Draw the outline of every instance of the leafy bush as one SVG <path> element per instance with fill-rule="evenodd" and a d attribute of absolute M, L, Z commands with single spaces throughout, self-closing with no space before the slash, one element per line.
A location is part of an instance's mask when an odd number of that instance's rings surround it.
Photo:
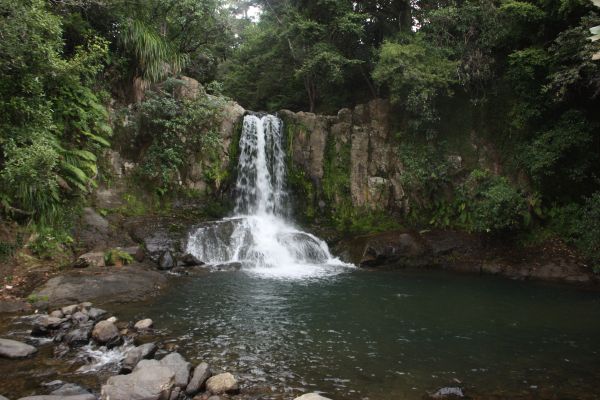
<path fill-rule="evenodd" d="M 52 227 L 40 226 L 35 228 L 36 233 L 33 235 L 33 239 L 26 245 L 34 255 L 43 258 L 50 259 L 62 253 L 64 253 L 68 246 L 72 245 L 74 241 L 73 239 L 66 229 L 59 227 Z"/>
<path fill-rule="evenodd" d="M 507 178 L 493 175 L 489 171 L 481 170 L 474 170 L 458 190 L 457 205 L 460 223 L 470 230 L 478 232 L 487 232 L 512 230 L 523 226 L 524 215 L 528 213 L 527 200 L 521 192 L 511 185 Z"/>

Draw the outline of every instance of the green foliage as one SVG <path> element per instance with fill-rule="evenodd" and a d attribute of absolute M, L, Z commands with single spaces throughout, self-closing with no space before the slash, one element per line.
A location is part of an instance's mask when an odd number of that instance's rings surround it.
<path fill-rule="evenodd" d="M 448 59 L 448 52 L 425 41 L 422 35 L 417 35 L 400 42 L 384 42 L 378 53 L 378 61 L 373 72 L 373 78 L 379 85 L 386 85 L 389 90 L 392 102 L 402 105 L 405 109 L 411 113 L 411 123 L 413 131 L 424 133 L 431 137 L 435 132 L 439 118 L 436 108 L 435 100 L 439 96 L 447 96 L 452 94 L 451 86 L 457 82 L 456 70 L 457 63 Z"/>
<path fill-rule="evenodd" d="M 523 227 L 524 215 L 528 212 L 527 201 L 523 194 L 518 190 L 504 177 L 497 176 L 483 170 L 474 170 L 465 182 L 459 189 L 457 198 L 460 224 L 470 230 L 478 232 L 492 232 L 514 230 Z"/>
<path fill-rule="evenodd" d="M 35 229 L 36 233 L 34 233 L 33 238 L 27 245 L 30 251 L 35 255 L 41 258 L 50 259 L 62 253 L 64 253 L 68 246 L 72 245 L 74 240 L 73 239 L 65 228 L 60 226 L 58 227 L 36 227 Z"/>
<path fill-rule="evenodd" d="M 118 266 L 131 264 L 133 261 L 133 257 L 128 253 L 119 249 L 110 249 L 105 252 L 104 257 L 105 265 L 110 266 Z"/>
<path fill-rule="evenodd" d="M 136 148 L 143 147 L 148 148 L 138 160 L 139 164 L 138 174 L 142 181 L 154 187 L 158 194 L 164 195 L 178 188 L 188 172 L 188 164 L 193 161 L 194 156 L 201 154 L 201 159 L 204 163 L 204 176 L 212 183 L 215 190 L 219 189 L 221 185 L 229 176 L 228 171 L 221 166 L 222 161 L 218 157 L 218 150 L 220 146 L 219 129 L 219 120 L 225 99 L 200 94 L 194 99 L 180 99 L 167 90 L 173 84 L 175 88 L 182 83 L 175 81 L 168 81 L 165 85 L 165 90 L 149 93 L 147 99 L 138 106 L 133 115 L 134 143 Z"/>
<path fill-rule="evenodd" d="M 44 1 L 33 0 L 26 2 L 0 2 L 0 35 L 3 39 L 0 43 L 0 111 L 3 117 L 0 123 L 0 182 L 4 190 L 0 197 L 5 212 L 21 218 L 30 218 L 42 224 L 48 224 L 72 198 L 86 193 L 93 186 L 97 169 L 95 155 L 106 144 L 111 132 L 108 122 L 108 115 L 97 94 L 102 92 L 92 87 L 108 51 L 108 43 L 102 38 L 90 36 L 80 45 L 74 46 L 68 58 L 63 53 L 62 28 L 60 18 L 50 13 Z"/>
<path fill-rule="evenodd" d="M 27 302 L 33 305 L 34 304 L 40 302 L 47 302 L 49 299 L 49 297 L 45 295 L 43 295 L 41 296 L 34 293 L 32 293 L 26 298 Z"/>

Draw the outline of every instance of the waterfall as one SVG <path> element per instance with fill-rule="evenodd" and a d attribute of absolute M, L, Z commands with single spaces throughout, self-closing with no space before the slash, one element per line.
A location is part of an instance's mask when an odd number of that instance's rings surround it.
<path fill-rule="evenodd" d="M 240 149 L 235 193 L 236 197 L 234 216 L 198 228 L 190 237 L 187 244 L 187 251 L 208 264 L 213 265 L 236 262 L 241 264 L 243 270 L 271 277 L 288 278 L 297 278 L 335 274 L 350 266 L 332 256 L 326 243 L 317 237 L 297 228 L 287 219 L 289 203 L 285 185 L 285 155 L 282 131 L 283 123 L 278 117 L 271 115 L 257 116 L 248 114 L 244 117 L 242 133 L 239 145 Z"/>

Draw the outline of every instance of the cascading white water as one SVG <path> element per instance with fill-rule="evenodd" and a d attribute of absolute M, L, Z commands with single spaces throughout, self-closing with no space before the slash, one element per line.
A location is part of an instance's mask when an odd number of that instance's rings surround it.
<path fill-rule="evenodd" d="M 199 228 L 188 240 L 187 251 L 208 264 L 217 264 L 240 262 L 245 270 L 272 277 L 293 278 L 326 275 L 337 273 L 349 265 L 332 256 L 326 243 L 315 236 L 297 229 L 286 220 L 287 210 L 287 194 L 285 188 L 285 155 L 282 134 L 282 121 L 274 115 L 257 116 L 253 114 L 244 117 L 242 134 L 240 140 L 240 151 L 236 189 L 235 216 Z"/>

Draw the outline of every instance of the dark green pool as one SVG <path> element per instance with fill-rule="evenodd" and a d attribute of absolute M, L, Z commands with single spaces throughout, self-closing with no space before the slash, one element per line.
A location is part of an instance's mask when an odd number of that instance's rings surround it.
<path fill-rule="evenodd" d="M 243 272 L 213 273 L 191 278 L 180 278 L 165 295 L 148 304 L 124 307 L 117 313 L 123 318 L 150 317 L 177 336 L 181 351 L 191 359 L 207 361 L 217 369 L 226 369 L 240 376 L 248 391 L 267 392 L 274 398 L 288 398 L 305 390 L 321 390 L 334 399 L 363 399 L 422 398 L 423 394 L 444 386 L 459 386 L 474 397 L 571 398 L 598 398 L 600 385 L 600 294 L 563 287 L 436 272 L 372 272 L 355 270 L 330 277 L 301 280 L 275 280 L 251 275 Z"/>

